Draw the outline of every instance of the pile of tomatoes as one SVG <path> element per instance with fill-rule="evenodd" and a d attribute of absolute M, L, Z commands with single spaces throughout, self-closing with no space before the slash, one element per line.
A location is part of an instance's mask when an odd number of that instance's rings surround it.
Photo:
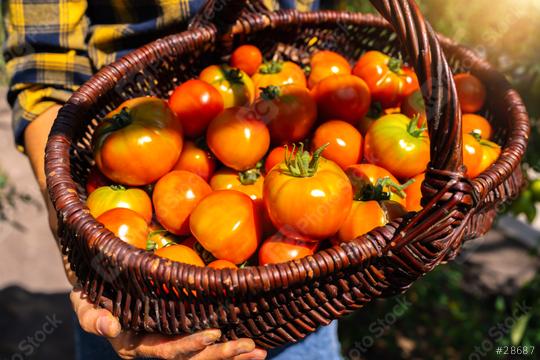
<path fill-rule="evenodd" d="M 228 65 L 212 65 L 202 71 L 198 79 L 189 80 L 176 88 L 167 100 L 150 97 L 131 98 L 106 116 L 94 133 L 94 164 L 87 181 L 87 206 L 94 217 L 123 241 L 167 259 L 195 265 L 222 268 L 279 263 L 308 256 L 322 248 L 352 240 L 411 211 L 421 211 L 421 185 L 430 156 L 426 114 L 414 71 L 399 60 L 376 51 L 366 52 L 352 67 L 347 59 L 332 51 L 320 51 L 313 54 L 309 68 L 304 69 L 290 61 L 265 61 L 258 48 L 246 44 L 235 50 Z M 500 147 L 489 140 L 493 131 L 488 121 L 476 113 L 484 107 L 487 89 L 475 76 L 463 73 L 455 76 L 463 113 L 464 161 L 471 179 L 488 168 L 500 155 Z"/>

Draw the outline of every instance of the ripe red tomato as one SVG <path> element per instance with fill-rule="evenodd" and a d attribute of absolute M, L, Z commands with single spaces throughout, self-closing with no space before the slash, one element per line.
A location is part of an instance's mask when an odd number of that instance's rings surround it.
<path fill-rule="evenodd" d="M 317 118 L 317 106 L 315 101 L 306 88 L 295 85 L 288 85 L 280 87 L 270 86 L 264 89 L 261 96 L 255 103 L 253 108 L 258 117 L 262 119 L 267 125 L 269 130 L 272 142 L 278 144 L 290 143 L 303 140 L 307 137 Z"/>
<path fill-rule="evenodd" d="M 463 133 L 467 133 L 468 134 L 473 133 L 479 135 L 483 139 L 490 139 L 493 131 L 491 126 L 487 119 L 479 115 L 473 114 L 463 114 L 462 119 L 462 129 Z"/>
<path fill-rule="evenodd" d="M 340 120 L 333 120 L 324 123 L 318 127 L 314 134 L 312 141 L 312 146 L 313 150 L 317 149 L 327 144 L 329 145 L 323 151 L 322 156 L 329 160 L 333 161 L 344 169 L 348 166 L 359 163 L 362 159 L 363 140 L 362 136 L 355 127 L 348 123 Z"/>
<path fill-rule="evenodd" d="M 338 231 L 350 209 L 352 201 L 352 187 L 346 175 L 338 165 L 331 161 L 320 157 L 321 149 L 317 150 L 312 156 L 301 148 L 297 154 L 284 163 L 273 168 L 264 181 L 263 200 L 270 218 L 277 230 L 288 236 L 319 240 L 330 237 Z"/>
<path fill-rule="evenodd" d="M 259 265 L 276 264 L 303 258 L 310 255 L 313 255 L 319 244 L 316 242 L 305 242 L 287 237 L 279 233 L 278 233 L 264 241 L 259 250 L 258 256 L 259 260 Z"/>
<path fill-rule="evenodd" d="M 370 128 L 365 138 L 364 154 L 366 159 L 373 164 L 383 167 L 400 179 L 409 179 L 425 171 L 430 159 L 430 142 L 425 128 L 418 128 L 417 121 L 400 114 L 393 114 L 380 117 Z"/>
<path fill-rule="evenodd" d="M 137 213 L 132 210 L 124 208 L 115 208 L 104 213 L 97 218 L 97 221 L 103 224 L 106 228 L 112 232 L 123 241 L 135 247 L 146 250 L 147 242 L 149 231 L 148 225 L 145 219 Z"/>
<path fill-rule="evenodd" d="M 479 141 L 482 148 L 482 158 L 479 170 L 479 173 L 481 173 L 488 169 L 499 157 L 501 153 L 501 149 L 499 145 L 491 141 L 483 139 Z"/>
<path fill-rule="evenodd" d="M 481 166 L 483 154 L 482 151 L 482 147 L 477 139 L 473 135 L 469 134 L 463 134 L 463 162 L 467 169 L 466 174 L 468 177 L 473 178 L 477 177 L 482 171 Z"/>
<path fill-rule="evenodd" d="M 190 221 L 190 228 L 192 233 L 203 247 L 218 259 L 226 260 L 236 264 L 241 264 L 251 257 L 257 248 L 261 237 L 260 223 L 255 205 L 249 196 L 240 192 L 232 190 L 220 190 L 212 193 L 201 201 L 191 214 Z"/>
<path fill-rule="evenodd" d="M 215 156 L 223 163 L 229 167 L 239 171 L 244 171 L 255 167 L 257 163 L 261 160 L 269 149 L 270 141 L 270 135 L 268 129 L 264 123 L 255 116 L 254 112 L 244 108 L 232 108 L 226 110 L 212 121 L 207 132 L 207 144 Z"/>
<path fill-rule="evenodd" d="M 486 89 L 482 82 L 478 78 L 471 74 L 467 73 L 462 73 L 454 76 L 458 96 L 461 106 L 462 111 L 465 113 L 474 113 L 482 109 L 485 103 L 486 97 Z"/>
<path fill-rule="evenodd" d="M 403 100 L 406 97 L 419 87 L 417 77 L 411 69 L 404 66 L 401 60 L 389 57 L 389 56 L 378 51 L 369 51 L 362 55 L 353 69 L 353 74 L 363 79 L 367 84 L 371 92 L 371 95 L 374 102 L 380 102 L 383 108 L 388 108 L 397 107 Z"/>
<path fill-rule="evenodd" d="M 371 185 L 375 186 L 379 180 L 382 180 L 386 178 L 390 179 L 391 183 L 399 186 L 399 181 L 387 170 L 376 165 L 366 163 L 362 164 L 358 164 L 347 167 L 345 171 L 350 180 L 353 187 L 353 191 L 355 194 L 359 191 L 363 189 L 366 177 Z M 395 188 L 387 185 L 383 187 L 383 191 L 384 191 L 390 194 L 390 200 L 394 201 L 403 205 L 405 205 L 405 196 L 401 196 Z"/>
<path fill-rule="evenodd" d="M 296 85 L 302 87 L 307 87 L 306 77 L 304 71 L 296 64 L 290 61 L 278 62 L 274 61 L 261 65 L 256 73 L 252 76 L 257 98 L 261 93 L 262 89 L 271 86 Z"/>
<path fill-rule="evenodd" d="M 199 78 L 213 86 L 221 94 L 225 108 L 247 105 L 253 102 L 255 94 L 254 86 L 250 77 L 244 72 L 239 69 L 232 68 L 225 65 L 221 66 L 215 65 L 211 65 L 202 71 Z"/>
<path fill-rule="evenodd" d="M 153 201 L 157 219 L 161 225 L 170 232 L 176 235 L 185 235 L 189 234 L 189 217 L 193 210 L 202 199 L 213 191 L 210 187 L 200 176 L 190 172 L 181 170 L 175 170 L 166 175 L 158 181 L 154 189 L 153 196 Z"/>
<path fill-rule="evenodd" d="M 414 182 L 408 186 L 405 190 L 406 196 L 406 211 L 413 211 L 417 212 L 422 210 L 421 201 L 422 196 L 421 189 L 422 184 L 425 179 L 425 173 L 423 173 L 418 175 L 413 178 Z"/>
<path fill-rule="evenodd" d="M 336 52 L 324 50 L 325 51 L 319 51 L 312 56 L 311 61 L 311 72 L 308 80 L 308 84 L 310 89 L 316 86 L 323 79 L 332 75 L 350 75 L 352 70 L 348 60 Z"/>
<path fill-rule="evenodd" d="M 96 166 L 95 166 L 93 167 L 92 167 L 89 173 L 87 178 L 86 187 L 87 195 L 89 195 L 94 191 L 100 187 L 111 185 L 111 181 L 102 174 Z"/>
<path fill-rule="evenodd" d="M 370 106 L 371 100 L 369 89 L 365 82 L 361 79 L 352 75 L 333 75 L 324 79 L 317 84 L 313 90 L 312 93 L 318 105 L 319 115 L 323 120 L 334 119 L 340 119 L 348 122 L 354 125 L 367 114 Z"/>
<path fill-rule="evenodd" d="M 177 87 L 169 98 L 169 105 L 171 109 L 176 115 L 182 124 L 185 136 L 192 138 L 197 138 L 204 134 L 209 123 L 219 114 L 223 111 L 224 107 L 223 99 L 220 93 L 211 85 L 201 80 L 194 79 L 186 82 Z"/>
<path fill-rule="evenodd" d="M 196 174 L 203 178 L 207 182 L 213 174 L 216 166 L 215 160 L 211 153 L 197 146 L 194 142 L 186 141 L 182 152 L 178 161 L 172 170 L 185 170 Z"/>
<path fill-rule="evenodd" d="M 225 268 L 234 269 L 238 269 L 238 267 L 233 263 L 229 261 L 225 260 L 216 260 L 208 264 L 208 267 L 213 268 L 218 270 L 221 269 L 227 269 Z"/>
<path fill-rule="evenodd" d="M 285 146 L 279 146 L 270 151 L 265 161 L 265 173 L 267 174 L 271 171 L 273 167 L 282 162 L 285 160 L 285 156 L 286 152 Z"/>
<path fill-rule="evenodd" d="M 416 90 L 406 97 L 403 101 L 401 108 L 401 112 L 405 115 L 411 118 L 418 116 L 419 120 L 418 122 L 419 126 L 427 126 L 427 119 L 424 102 L 422 94 L 420 90 Z"/>
<path fill-rule="evenodd" d="M 127 208 L 133 210 L 144 218 L 147 223 L 150 223 L 152 216 L 152 204 L 150 199 L 146 192 L 138 188 L 127 189 L 121 186 L 114 185 L 101 187 L 91 193 L 87 200 L 87 205 L 90 211 L 90 214 L 96 218 L 107 211 L 116 208 Z"/>
<path fill-rule="evenodd" d="M 184 263 L 186 264 L 204 267 L 205 265 L 199 255 L 192 249 L 188 247 L 183 245 L 178 244 L 161 248 L 155 251 L 154 254 L 160 257 L 168 259 L 172 261 Z"/>
<path fill-rule="evenodd" d="M 263 56 L 260 50 L 256 47 L 252 45 L 242 45 L 235 50 L 232 54 L 230 61 L 230 65 L 243 71 L 250 76 L 254 75 L 263 62 Z"/>
<path fill-rule="evenodd" d="M 181 153 L 183 142 L 181 123 L 163 100 L 152 97 L 142 97 L 126 101 L 115 110 L 108 114 L 96 130 L 94 138 L 94 157 L 99 170 L 108 178 L 115 182 L 132 186 L 138 186 L 150 184 L 169 172 L 177 161 Z"/>

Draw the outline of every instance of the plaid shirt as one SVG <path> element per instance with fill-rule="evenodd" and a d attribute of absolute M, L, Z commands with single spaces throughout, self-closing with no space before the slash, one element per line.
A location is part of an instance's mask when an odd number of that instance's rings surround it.
<path fill-rule="evenodd" d="M 7 75 L 10 80 L 8 96 L 8 100 L 13 110 L 13 129 L 17 145 L 22 150 L 24 129 L 35 118 L 54 104 L 66 102 L 72 92 L 85 82 L 96 70 L 154 39 L 184 29 L 188 19 L 200 9 L 205 0 L 4 0 L 2 4 L 6 37 L 3 51 L 6 62 Z M 264 0 L 269 7 L 296 8 L 307 11 L 318 7 L 319 0 Z"/>

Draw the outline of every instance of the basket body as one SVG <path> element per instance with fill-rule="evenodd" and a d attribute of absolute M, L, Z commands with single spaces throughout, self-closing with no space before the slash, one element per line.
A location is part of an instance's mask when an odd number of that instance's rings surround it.
<path fill-rule="evenodd" d="M 92 165 L 92 134 L 100 119 L 127 99 L 150 94 L 166 99 L 175 86 L 197 75 L 205 66 L 223 61 L 221 44 L 214 27 L 201 27 L 156 41 L 103 69 L 78 91 L 62 109 L 51 134 L 46 154 L 49 191 L 59 215 L 59 235 L 62 247 L 91 301 L 112 311 L 126 329 L 171 334 L 187 333 L 207 328 L 222 328 L 223 340 L 250 336 L 262 348 L 271 348 L 299 340 L 323 325 L 363 306 L 374 298 L 390 296 L 404 291 L 418 278 L 440 263 L 454 257 L 463 241 L 479 237 L 489 229 L 500 207 L 519 193 L 522 181 L 519 163 L 525 149 L 528 130 L 527 115 L 519 98 L 502 76 L 468 50 L 442 37 L 438 39 L 454 72 L 470 71 L 484 82 L 488 90 L 488 102 L 483 112 L 493 125 L 497 142 L 503 146 L 504 168 L 496 167 L 471 183 L 442 172 L 432 174 L 432 182 L 440 187 L 426 211 L 408 216 L 346 244 L 322 251 L 314 256 L 285 264 L 246 268 L 237 271 L 200 268 L 170 262 L 124 244 L 92 218 L 84 205 L 86 177 Z M 334 12 L 300 13 L 285 11 L 265 15 L 247 14 L 234 29 L 234 46 L 249 42 L 261 48 L 267 58 L 290 60 L 306 65 L 312 53 L 321 49 L 335 50 L 354 62 L 365 51 L 374 49 L 407 59 L 400 51 L 399 39 L 386 21 L 379 16 Z M 464 193 L 463 201 L 449 201 L 447 195 L 457 189 Z"/>

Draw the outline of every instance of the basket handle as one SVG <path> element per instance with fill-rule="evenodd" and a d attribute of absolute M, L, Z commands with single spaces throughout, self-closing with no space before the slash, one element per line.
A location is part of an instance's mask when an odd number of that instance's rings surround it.
<path fill-rule="evenodd" d="M 218 33 L 222 36 L 226 36 L 231 33 L 232 28 L 247 8 L 257 12 L 268 11 L 262 0 L 207 0 L 205 3 L 192 20 L 189 25 L 189 30 L 207 24 L 212 24 L 216 26 Z"/>

